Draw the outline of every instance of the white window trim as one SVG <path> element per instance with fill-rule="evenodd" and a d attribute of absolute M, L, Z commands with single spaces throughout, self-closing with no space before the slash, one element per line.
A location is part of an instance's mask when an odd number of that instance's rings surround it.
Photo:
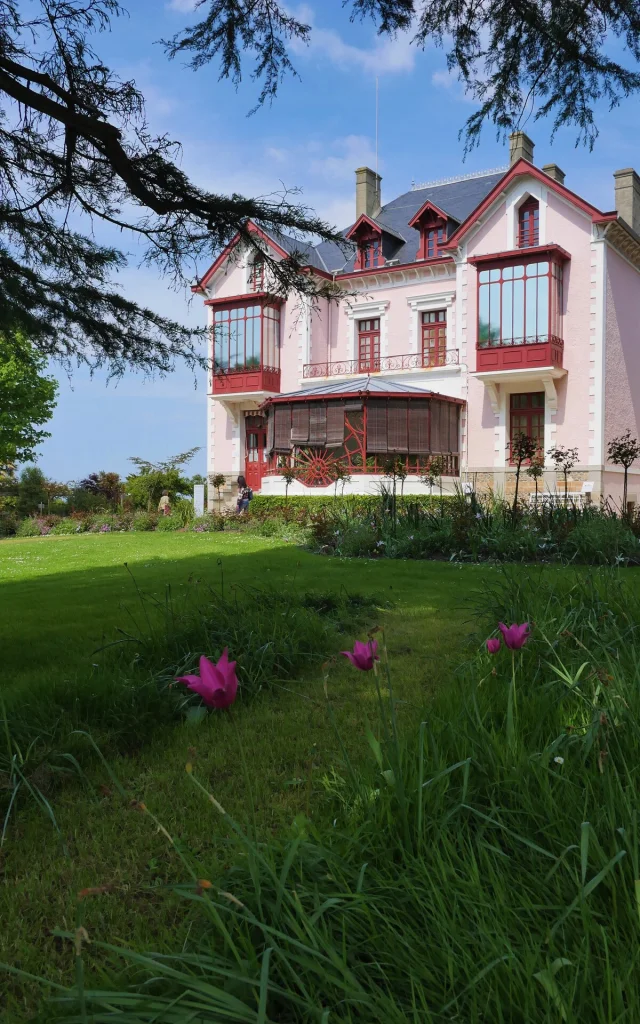
<path fill-rule="evenodd" d="M 518 249 L 518 211 L 520 207 L 527 199 L 532 198 L 537 200 L 539 204 L 539 245 L 547 244 L 546 217 L 548 192 L 547 187 L 540 182 L 532 178 L 524 179 L 518 178 L 506 201 L 507 250 Z"/>
<path fill-rule="evenodd" d="M 417 353 L 419 344 L 419 330 L 422 312 L 436 311 L 444 308 L 447 312 L 447 352 L 456 346 L 451 344 L 452 324 L 449 312 L 455 305 L 455 291 L 417 296 L 408 298 L 407 302 L 411 310 L 410 347 L 410 353 Z"/>
<path fill-rule="evenodd" d="M 350 323 L 349 330 L 349 341 L 350 353 L 347 359 L 354 360 L 359 359 L 358 346 L 358 321 L 362 319 L 380 318 L 380 357 L 388 356 L 388 319 L 387 312 L 390 302 L 387 300 L 366 302 L 348 306 L 346 310 Z"/>

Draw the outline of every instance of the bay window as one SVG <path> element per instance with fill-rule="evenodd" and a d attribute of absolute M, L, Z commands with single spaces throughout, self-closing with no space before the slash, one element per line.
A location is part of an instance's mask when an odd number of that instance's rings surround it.
<path fill-rule="evenodd" d="M 562 292 L 562 265 L 554 260 L 547 259 L 543 261 L 508 261 L 503 266 L 478 270 L 478 347 L 515 346 L 542 343 L 561 338 Z"/>
<path fill-rule="evenodd" d="M 214 359 L 215 373 L 236 373 L 258 368 L 279 369 L 280 361 L 279 327 L 280 321 L 280 309 L 273 306 L 254 304 L 236 306 L 224 309 L 215 309 L 213 315 Z"/>

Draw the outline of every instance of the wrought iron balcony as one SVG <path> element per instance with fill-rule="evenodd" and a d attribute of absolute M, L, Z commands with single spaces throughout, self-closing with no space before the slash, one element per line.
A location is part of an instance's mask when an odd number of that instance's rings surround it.
<path fill-rule="evenodd" d="M 305 364 L 303 368 L 303 378 L 321 378 L 341 376 L 362 375 L 409 370 L 427 370 L 460 363 L 458 350 L 450 350 L 445 352 L 421 353 L 376 357 L 367 359 L 358 359 L 330 362 Z"/>

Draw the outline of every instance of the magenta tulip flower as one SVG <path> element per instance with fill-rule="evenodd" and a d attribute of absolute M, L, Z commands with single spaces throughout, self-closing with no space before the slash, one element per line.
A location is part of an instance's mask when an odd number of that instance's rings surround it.
<path fill-rule="evenodd" d="M 355 642 L 353 652 L 349 651 L 342 651 L 341 653 L 350 660 L 353 666 L 362 671 L 368 671 L 373 669 L 374 661 L 378 661 L 377 649 L 378 645 L 376 640 L 372 640 L 365 643 L 358 641 Z"/>
<path fill-rule="evenodd" d="M 236 663 L 228 661 L 228 650 L 226 647 L 216 665 L 203 655 L 199 663 L 200 675 L 189 675 L 177 677 L 176 681 L 184 683 L 191 690 L 200 695 L 207 706 L 222 709 L 227 708 L 233 704 L 236 698 L 238 682 L 235 669 Z"/>
<path fill-rule="evenodd" d="M 509 627 L 500 622 L 498 625 L 504 639 L 506 646 L 512 650 L 517 650 L 523 647 L 529 637 L 529 623 L 526 622 L 520 625 L 513 624 Z"/>
<path fill-rule="evenodd" d="M 491 637 L 486 642 L 486 647 L 489 654 L 495 654 L 499 651 L 501 644 L 500 637 Z"/>

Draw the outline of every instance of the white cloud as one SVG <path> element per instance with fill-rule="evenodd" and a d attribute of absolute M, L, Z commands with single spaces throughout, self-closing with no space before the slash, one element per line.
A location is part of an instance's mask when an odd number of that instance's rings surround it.
<path fill-rule="evenodd" d="M 297 39 L 290 41 L 290 47 L 295 54 L 302 56 L 307 55 L 324 58 L 339 67 L 348 70 L 358 70 L 380 75 L 387 73 L 408 72 L 414 69 L 416 47 L 412 43 L 413 31 L 400 32 L 394 37 L 379 37 L 371 48 L 357 47 L 345 42 L 336 30 L 319 28 L 314 25 L 314 11 L 306 5 L 294 12 L 300 20 L 312 26 L 308 45 Z"/>
<path fill-rule="evenodd" d="M 189 13 L 195 9 L 198 4 L 198 0 L 171 0 L 165 6 L 170 9 L 183 13 Z"/>
<path fill-rule="evenodd" d="M 433 72 L 431 76 L 431 82 L 435 87 L 449 91 L 453 98 L 463 102 L 475 104 L 477 101 L 467 92 L 456 71 L 447 69 L 441 69 Z"/>
<path fill-rule="evenodd" d="M 351 181 L 356 168 L 363 165 L 373 166 L 375 162 L 375 153 L 367 136 L 350 135 L 336 139 L 326 148 L 333 152 L 325 151 L 325 155 L 311 160 L 308 166 L 311 173 L 325 179 Z"/>

